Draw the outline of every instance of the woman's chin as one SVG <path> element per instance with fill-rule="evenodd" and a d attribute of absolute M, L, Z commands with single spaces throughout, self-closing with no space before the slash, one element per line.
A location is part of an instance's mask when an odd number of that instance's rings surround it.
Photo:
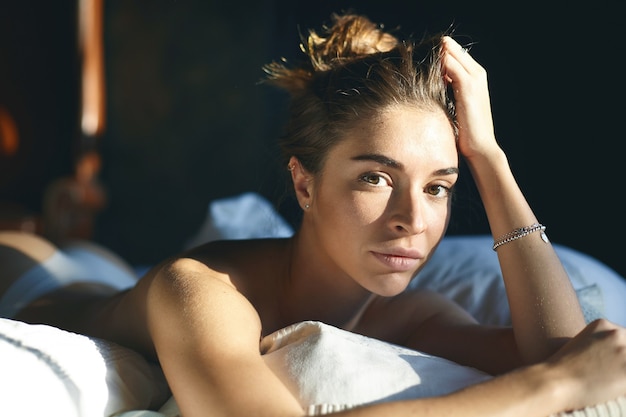
<path fill-rule="evenodd" d="M 371 284 L 366 287 L 369 291 L 380 296 L 389 297 L 395 296 L 403 292 L 409 284 L 414 274 L 405 272 L 403 273 L 394 273 L 375 276 L 372 280 Z"/>

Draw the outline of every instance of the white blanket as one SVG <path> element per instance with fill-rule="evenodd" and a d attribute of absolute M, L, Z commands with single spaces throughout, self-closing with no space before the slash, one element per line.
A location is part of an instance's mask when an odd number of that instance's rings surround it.
<path fill-rule="evenodd" d="M 46 325 L 32 325 L 8 319 L 0 319 L 0 415 L 14 417 L 100 417 L 113 415 L 125 410 L 155 408 L 161 406 L 171 395 L 159 367 L 149 363 L 137 353 L 112 343 L 68 332 Z"/>

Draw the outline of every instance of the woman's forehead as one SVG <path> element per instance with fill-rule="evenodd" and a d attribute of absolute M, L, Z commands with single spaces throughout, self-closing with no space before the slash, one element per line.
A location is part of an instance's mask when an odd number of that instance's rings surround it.
<path fill-rule="evenodd" d="M 433 158 L 454 161 L 458 159 L 454 130 L 446 114 L 441 110 L 427 110 L 409 106 L 393 106 L 369 118 L 364 118 L 356 122 L 351 129 L 347 130 L 337 145 L 329 152 L 345 157 L 350 155 L 365 154 L 382 154 L 399 161 L 412 157 Z"/>

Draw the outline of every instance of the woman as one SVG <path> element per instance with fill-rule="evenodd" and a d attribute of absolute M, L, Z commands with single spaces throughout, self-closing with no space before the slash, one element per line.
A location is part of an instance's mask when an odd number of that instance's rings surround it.
<path fill-rule="evenodd" d="M 489 372 L 497 377 L 446 396 L 360 407 L 341 414 L 353 416 L 412 415 L 540 416 L 602 402 L 626 394 L 626 331 L 602 319 L 586 326 L 574 292 L 565 271 L 517 185 L 494 135 L 485 70 L 457 42 L 446 36 L 417 45 L 399 41 L 362 16 L 334 16 L 333 25 L 324 33 L 311 32 L 305 49 L 310 61 L 298 68 L 275 64 L 266 67 L 270 82 L 287 90 L 292 96 L 291 118 L 282 144 L 297 200 L 303 210 L 302 225 L 291 239 L 212 242 L 157 265 L 131 289 L 110 297 L 93 288 L 94 300 L 55 304 L 59 297 L 69 297 L 65 289 L 40 298 L 16 315 L 27 321 L 45 321 L 70 329 L 110 339 L 159 359 L 183 416 L 304 416 L 301 404 L 264 362 L 259 351 L 259 338 L 296 322 L 314 320 L 443 357 Z M 459 175 L 459 154 L 467 161 L 484 203 L 509 296 L 513 328 L 482 327 L 456 305 L 433 293 L 402 292 L 435 250 L 448 225 L 452 191 Z M 29 236 L 4 236 L 0 241 L 22 251 L 30 251 Z M 56 249 L 38 241 L 48 255 Z M 30 255 L 45 262 L 47 255 Z"/>

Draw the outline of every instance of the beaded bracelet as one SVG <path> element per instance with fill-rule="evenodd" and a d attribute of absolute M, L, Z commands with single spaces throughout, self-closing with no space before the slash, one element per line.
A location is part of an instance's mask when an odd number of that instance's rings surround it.
<path fill-rule="evenodd" d="M 504 235 L 495 241 L 492 248 L 495 252 L 498 247 L 505 244 L 515 240 L 519 239 L 537 231 L 541 231 L 541 237 L 544 242 L 548 243 L 548 238 L 544 231 L 545 231 L 546 227 L 538 223 L 528 226 L 516 229 Z"/>

